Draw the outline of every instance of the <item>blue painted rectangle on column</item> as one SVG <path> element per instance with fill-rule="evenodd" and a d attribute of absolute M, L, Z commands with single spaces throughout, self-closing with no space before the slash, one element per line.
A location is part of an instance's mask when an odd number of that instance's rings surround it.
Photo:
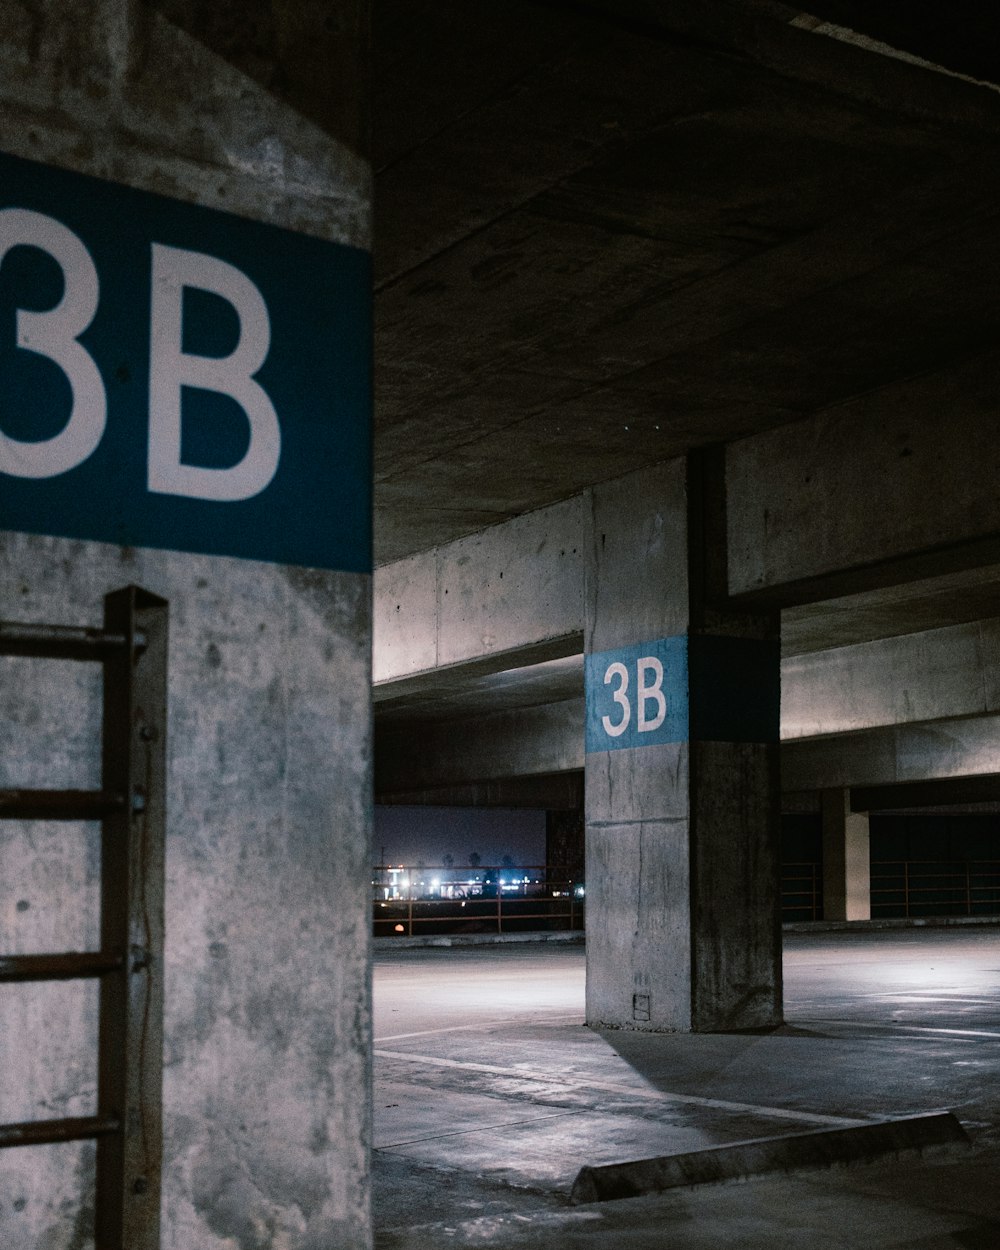
<path fill-rule="evenodd" d="M 777 641 L 736 638 L 724 636 L 681 635 L 585 656 L 586 753 L 689 741 L 778 742 L 780 723 L 780 648 Z"/>
<path fill-rule="evenodd" d="M 8 156 L 0 156 L 0 529 L 359 572 L 371 569 L 371 271 L 366 251 Z"/>
<path fill-rule="evenodd" d="M 586 730 L 586 753 L 685 741 L 688 737 L 688 640 L 686 636 L 677 636 L 585 656 Z"/>

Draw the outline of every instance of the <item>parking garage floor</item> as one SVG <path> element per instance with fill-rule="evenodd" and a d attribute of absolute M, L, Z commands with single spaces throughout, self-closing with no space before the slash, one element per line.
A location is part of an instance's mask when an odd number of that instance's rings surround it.
<path fill-rule="evenodd" d="M 584 951 L 578 944 L 529 944 L 378 951 L 375 961 L 374 1203 L 378 1250 L 435 1250 L 443 1246 L 543 1247 L 588 1250 L 677 1250 L 905 1247 L 922 1250 L 1000 1248 L 1000 929 L 994 927 L 787 934 L 785 940 L 786 1026 L 766 1034 L 660 1035 L 590 1030 L 584 1026 Z M 931 1158 L 910 1158 L 702 1186 L 618 1201 L 570 1205 L 568 1193 L 579 1168 L 943 1110 L 954 1110 L 972 1140 L 970 1148 Z"/>

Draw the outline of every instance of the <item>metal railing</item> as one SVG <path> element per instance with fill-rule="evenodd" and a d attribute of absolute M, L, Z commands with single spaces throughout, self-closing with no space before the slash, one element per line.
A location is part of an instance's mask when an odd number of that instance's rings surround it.
<path fill-rule="evenodd" d="M 581 930 L 584 926 L 585 890 L 581 880 L 567 878 L 565 871 L 538 866 L 481 866 L 458 868 L 451 865 L 376 865 L 372 874 L 373 904 L 373 929 L 375 936 L 405 936 L 458 933 L 499 933 L 538 930 Z"/>
<path fill-rule="evenodd" d="M 971 916 L 1000 914 L 1000 860 L 893 860 L 873 861 L 871 867 L 871 910 L 873 916 L 918 918 L 922 917 L 960 915 Z"/>
<path fill-rule="evenodd" d="M 814 921 L 823 918 L 823 887 L 822 864 L 812 861 L 785 862 L 781 866 L 781 912 L 783 921 Z"/>
<path fill-rule="evenodd" d="M 936 860 L 900 860 L 872 860 L 870 882 L 871 914 L 873 918 L 921 918 L 939 916 L 987 916 L 1000 914 L 1000 861 L 964 859 Z M 823 887 L 822 864 L 812 861 L 783 863 L 781 871 L 781 905 L 783 921 L 823 919 Z"/>
<path fill-rule="evenodd" d="M 373 871 L 373 925 L 376 936 L 470 932 L 512 932 L 536 929 L 584 929 L 585 893 L 582 881 L 540 866 L 454 868 L 450 866 L 377 866 Z M 1000 916 L 1000 860 L 878 860 L 871 863 L 871 917 Z M 783 862 L 781 869 L 781 913 L 784 921 L 814 921 L 823 919 L 823 865 L 815 861 Z"/>

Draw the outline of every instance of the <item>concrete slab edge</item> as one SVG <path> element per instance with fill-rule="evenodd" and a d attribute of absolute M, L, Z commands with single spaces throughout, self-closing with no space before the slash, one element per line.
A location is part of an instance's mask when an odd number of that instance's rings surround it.
<path fill-rule="evenodd" d="M 888 1157 L 918 1156 L 970 1147 L 970 1140 L 953 1112 L 916 1116 L 839 1129 L 829 1129 L 735 1143 L 682 1154 L 650 1158 L 608 1165 L 582 1167 L 571 1189 L 570 1200 L 576 1204 L 622 1199 L 657 1193 L 676 1188 L 741 1181 L 759 1175 L 816 1170 L 876 1161 Z"/>
<path fill-rule="evenodd" d="M 373 938 L 373 947 L 376 952 L 397 948 L 414 948 L 476 946 L 515 943 L 585 943 L 585 932 L 578 930 L 573 931 L 457 934 L 445 935 L 405 935 Z M 909 919 L 891 919 L 860 921 L 808 921 L 783 923 L 782 930 L 786 933 L 812 933 L 943 927 L 1000 926 L 1000 916 L 990 917 L 940 917 Z"/>
<path fill-rule="evenodd" d="M 850 931 L 875 931 L 895 929 L 950 927 L 987 927 L 1000 925 L 1000 916 L 958 916 L 952 917 L 897 918 L 842 921 L 800 921 L 783 923 L 782 930 L 787 933 L 804 933 Z"/>
<path fill-rule="evenodd" d="M 583 931 L 539 931 L 495 934 L 466 934 L 384 937 L 374 937 L 373 948 L 377 953 L 394 949 L 475 946 L 526 943 L 556 943 L 585 944 L 585 935 Z"/>

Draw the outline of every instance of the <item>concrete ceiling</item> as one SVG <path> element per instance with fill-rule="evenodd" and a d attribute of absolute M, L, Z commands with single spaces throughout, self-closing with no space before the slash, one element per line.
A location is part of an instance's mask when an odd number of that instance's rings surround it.
<path fill-rule="evenodd" d="M 999 80 L 995 20 L 970 3 L 815 0 L 807 13 L 767 0 L 504 0 L 375 0 L 373 138 L 376 184 L 375 541 L 379 564 L 446 542 L 698 445 L 731 440 L 822 411 L 904 379 L 935 378 L 994 346 L 1000 332 L 1000 162 L 1000 91 L 969 79 Z M 789 609 L 783 615 L 783 642 L 790 654 L 993 615 L 1000 595 L 1000 569 L 990 569 Z M 506 673 L 435 673 L 414 688 L 379 694 L 379 723 L 458 716 L 573 697 L 583 692 L 580 658 L 566 656 Z"/>
<path fill-rule="evenodd" d="M 997 92 L 830 36 L 831 28 L 782 5 L 744 0 L 617 0 L 612 4 L 375 0 L 373 125 L 376 178 L 376 560 L 380 564 L 471 532 L 699 444 L 732 439 L 811 414 L 907 377 L 938 374 L 995 343 L 1000 325 L 1000 235 L 999 96 Z M 909 25 L 889 4 L 812 4 L 811 10 L 860 21 L 925 56 L 940 44 L 957 72 L 984 72 L 982 39 L 944 40 L 921 4 Z"/>

